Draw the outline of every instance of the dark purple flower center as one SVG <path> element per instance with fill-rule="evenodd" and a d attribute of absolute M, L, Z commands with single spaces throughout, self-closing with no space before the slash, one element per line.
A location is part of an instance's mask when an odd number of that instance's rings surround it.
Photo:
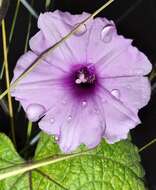
<path fill-rule="evenodd" d="M 85 89 L 92 88 L 95 86 L 96 80 L 96 76 L 93 68 L 88 68 L 85 66 L 81 67 L 79 70 L 78 69 L 75 73 L 74 81 L 76 86 L 79 88 Z"/>
<path fill-rule="evenodd" d="M 81 98 L 89 97 L 89 96 L 93 95 L 94 92 L 95 94 L 95 90 L 97 86 L 97 75 L 95 69 L 95 67 L 88 65 L 84 64 L 86 65 L 74 65 L 71 69 L 70 75 L 67 77 L 68 85 L 69 88 L 74 96 L 74 97 Z"/>

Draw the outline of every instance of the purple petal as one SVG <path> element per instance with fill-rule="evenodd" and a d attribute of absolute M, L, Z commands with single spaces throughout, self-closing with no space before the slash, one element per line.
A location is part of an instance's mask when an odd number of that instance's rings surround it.
<path fill-rule="evenodd" d="M 68 103 L 67 102 L 68 106 L 64 107 L 57 107 L 52 111 L 48 112 L 47 114 L 39 123 L 40 128 L 46 132 L 60 137 L 58 142 L 62 151 L 65 152 L 70 152 L 72 151 L 82 143 L 86 145 L 90 148 L 95 147 L 100 142 L 104 130 L 104 126 L 101 125 L 101 122 L 98 115 L 94 113 L 96 112 L 93 108 L 92 102 L 88 102 L 85 108 L 83 103 L 82 102 L 82 107 L 79 105 L 75 105 L 74 107 L 70 107 Z M 52 118 L 52 122 L 50 122 L 51 120 Z"/>
<path fill-rule="evenodd" d="M 105 106 L 105 110 L 106 128 L 105 133 L 103 137 L 107 140 L 108 143 L 114 143 L 120 140 L 128 138 L 127 137 L 130 129 L 134 128 L 136 125 L 140 123 L 139 120 L 136 122 L 126 115 L 113 106 L 112 105 L 111 103 L 106 102 L 104 106 Z"/>
<path fill-rule="evenodd" d="M 150 98 L 151 89 L 150 86 L 148 79 L 145 77 L 129 77 L 123 78 L 125 77 L 121 77 L 119 78 L 107 78 L 102 80 L 103 85 L 107 90 L 108 88 L 109 92 L 113 94 L 113 92 L 118 91 L 119 94 L 117 98 L 120 100 L 132 110 L 137 111 L 141 108 L 147 104 Z"/>
<path fill-rule="evenodd" d="M 139 76 L 146 75 L 151 71 L 152 67 L 152 66 L 147 57 L 141 52 L 136 48 L 131 45 L 130 43 L 125 43 L 128 41 L 125 39 L 121 37 L 118 37 L 115 39 L 119 39 L 120 38 L 120 41 L 116 42 L 117 41 L 113 41 L 112 48 L 112 53 L 111 51 L 104 55 L 102 59 L 98 61 L 96 65 L 98 70 L 101 74 L 102 77 L 106 78 L 110 77 L 114 77 L 135 76 Z M 113 47 L 118 46 L 116 49 Z"/>
<path fill-rule="evenodd" d="M 93 63 L 94 64 L 102 60 L 104 64 L 106 59 L 114 57 L 118 54 L 119 50 L 124 49 L 130 44 L 131 44 L 131 40 L 124 39 L 122 36 L 117 35 L 116 27 L 115 26 L 113 22 L 106 19 L 100 18 L 96 18 L 95 20 L 94 18 L 94 23 L 90 31 L 89 41 L 87 49 L 87 59 L 89 63 Z M 104 41 L 105 37 L 107 38 L 107 42 Z M 103 32 L 106 28 L 107 31 L 105 33 Z M 108 39 L 108 34 L 110 37 L 109 42 Z"/>
<path fill-rule="evenodd" d="M 37 121 L 42 117 L 46 110 L 45 110 L 44 106 L 43 106 L 39 104 L 29 104 L 31 105 L 27 106 L 26 111 L 28 119 L 33 122 Z"/>
<path fill-rule="evenodd" d="M 47 41 L 52 45 L 59 41 L 60 39 L 66 35 L 79 23 L 85 18 L 89 15 L 85 13 L 81 15 L 76 15 L 74 19 L 72 19 L 72 16 L 68 13 L 63 13 L 59 11 L 56 11 L 52 13 L 49 12 L 44 14 L 41 14 L 38 21 L 38 25 Z M 79 29 L 80 32 L 78 32 L 61 45 L 55 52 L 57 53 L 59 58 L 62 57 L 65 61 L 75 63 L 85 63 L 86 61 L 86 49 L 88 42 L 89 35 L 90 31 L 91 24 L 89 21 L 89 23 Z M 35 45 L 31 42 L 31 48 L 35 49 Z M 78 33 L 82 33 L 82 35 L 78 35 Z"/>
<path fill-rule="evenodd" d="M 54 103 L 52 108 L 49 111 L 48 110 L 46 114 L 39 123 L 39 126 L 41 129 L 49 134 L 51 134 L 55 135 L 60 136 L 61 131 L 61 127 L 66 120 L 67 120 L 69 114 L 70 116 L 71 112 L 71 106 L 72 101 L 70 100 L 68 96 L 64 95 L 61 98 L 55 99 L 55 103 Z"/>
<path fill-rule="evenodd" d="M 44 61 L 40 61 L 42 62 L 30 73 L 23 79 L 20 82 L 16 87 L 16 88 L 12 90 L 11 94 L 18 100 L 20 100 L 25 110 L 26 110 L 28 105 L 31 104 L 38 104 L 42 106 L 47 110 L 51 108 L 56 101 L 63 96 L 63 92 L 61 86 L 57 84 L 61 84 L 61 81 L 60 76 L 62 76 L 62 71 L 56 68 Z M 29 51 L 19 59 L 19 60 L 14 71 L 14 77 L 12 80 L 13 83 L 29 66 L 30 66 L 37 57 L 35 54 Z"/>
<path fill-rule="evenodd" d="M 87 50 L 87 58 L 90 63 L 97 64 L 97 68 L 99 68 L 99 72 L 101 72 L 101 76 L 105 77 L 122 76 L 142 75 L 146 75 L 147 74 L 151 71 L 152 67 L 149 61 L 145 55 L 138 50 L 138 49 L 131 45 L 132 40 L 126 39 L 122 36 L 118 35 L 115 27 L 114 23 L 105 19 L 102 19 L 98 18 L 94 20 L 94 24 L 91 30 L 90 34 L 90 38 Z M 104 33 L 105 29 L 107 31 Z M 108 42 L 108 38 L 109 36 L 109 40 Z M 105 41 L 107 38 L 107 42 Z"/>

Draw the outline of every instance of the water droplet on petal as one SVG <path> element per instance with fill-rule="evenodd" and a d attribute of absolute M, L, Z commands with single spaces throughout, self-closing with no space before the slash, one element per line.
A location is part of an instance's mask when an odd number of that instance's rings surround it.
<path fill-rule="evenodd" d="M 75 35 L 80 36 L 84 34 L 87 30 L 87 28 L 85 24 L 81 25 L 74 33 Z M 75 28 L 79 25 L 77 24 L 73 27 Z"/>
<path fill-rule="evenodd" d="M 101 38 L 103 42 L 108 43 L 112 40 L 113 34 L 113 30 L 114 28 L 112 24 L 107 24 L 109 25 L 106 25 L 103 29 L 101 33 Z"/>
<path fill-rule="evenodd" d="M 85 100 L 83 101 L 82 102 L 82 106 L 85 107 L 87 106 L 87 101 Z"/>
<path fill-rule="evenodd" d="M 72 117 L 70 114 L 67 119 L 69 121 L 71 121 Z"/>
<path fill-rule="evenodd" d="M 0 23 L 1 25 L 1 21 L 4 17 L 5 18 L 8 8 L 9 4 L 10 1 L 8 0 L 0 0 Z"/>
<path fill-rule="evenodd" d="M 131 85 L 127 85 L 127 88 L 130 89 L 131 87 Z"/>
<path fill-rule="evenodd" d="M 44 106 L 43 106 L 39 104 L 30 104 L 26 109 L 26 111 L 28 119 L 32 121 L 33 122 L 37 121 L 38 120 L 42 117 L 46 110 L 45 110 Z"/>
<path fill-rule="evenodd" d="M 60 137 L 58 136 L 60 135 L 52 135 L 52 136 L 56 142 L 58 142 Z"/>
<path fill-rule="evenodd" d="M 120 91 L 117 89 L 113 89 L 111 92 L 112 95 L 119 99 L 120 97 Z"/>
<path fill-rule="evenodd" d="M 53 125 L 55 122 L 55 118 L 53 116 L 50 120 L 50 121 Z"/>
<path fill-rule="evenodd" d="M 81 84 L 81 80 L 80 79 L 76 79 L 75 82 L 77 84 Z"/>

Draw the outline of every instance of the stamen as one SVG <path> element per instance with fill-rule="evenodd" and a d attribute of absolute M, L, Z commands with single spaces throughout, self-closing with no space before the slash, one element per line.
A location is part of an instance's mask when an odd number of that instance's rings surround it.
<path fill-rule="evenodd" d="M 95 74 L 90 71 L 87 67 L 83 67 L 85 68 L 82 68 L 78 71 L 76 80 L 75 81 L 76 84 L 90 84 L 94 83 L 95 79 Z"/>
<path fill-rule="evenodd" d="M 79 78 L 75 80 L 76 85 L 77 84 L 86 83 L 87 82 L 87 78 L 85 78 L 85 74 L 84 73 L 80 73 L 79 76 Z"/>
<path fill-rule="evenodd" d="M 87 78 L 86 80 L 85 75 L 84 73 L 80 73 L 79 78 L 83 84 L 84 83 L 87 82 Z"/>
<path fill-rule="evenodd" d="M 75 82 L 77 84 L 81 84 L 82 81 L 80 79 L 76 79 Z"/>

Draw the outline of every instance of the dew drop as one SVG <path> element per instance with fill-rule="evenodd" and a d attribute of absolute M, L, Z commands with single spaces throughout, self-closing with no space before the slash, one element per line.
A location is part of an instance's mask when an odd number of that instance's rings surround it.
<path fill-rule="evenodd" d="M 55 122 L 55 118 L 53 116 L 50 120 L 50 121 L 53 125 Z"/>
<path fill-rule="evenodd" d="M 101 33 L 101 38 L 103 42 L 108 43 L 112 40 L 113 34 L 113 25 L 111 24 L 107 24 L 109 25 L 106 25 L 103 29 Z"/>
<path fill-rule="evenodd" d="M 67 119 L 69 121 L 71 121 L 72 117 L 70 114 Z"/>
<path fill-rule="evenodd" d="M 85 24 L 81 25 L 74 33 L 75 35 L 80 36 L 84 34 L 85 32 L 86 34 L 87 28 Z M 75 28 L 79 25 L 77 24 L 73 27 Z"/>
<path fill-rule="evenodd" d="M 59 136 L 57 135 L 55 135 L 54 139 L 55 137 L 55 141 L 59 141 Z"/>
<path fill-rule="evenodd" d="M 58 136 L 60 135 L 52 135 L 53 139 L 54 137 L 55 142 L 53 143 L 57 143 L 58 142 L 60 137 Z"/>
<path fill-rule="evenodd" d="M 33 122 L 37 121 L 38 120 L 42 117 L 46 110 L 45 110 L 44 106 L 43 106 L 39 104 L 30 104 L 26 109 L 26 111 L 28 119 L 32 121 Z"/>
<path fill-rule="evenodd" d="M 127 85 L 127 89 L 130 89 L 131 87 L 131 85 Z"/>
<path fill-rule="evenodd" d="M 117 89 L 113 89 L 111 92 L 112 95 L 119 99 L 120 97 L 120 91 Z"/>
<path fill-rule="evenodd" d="M 80 79 L 76 79 L 75 82 L 77 84 L 81 84 L 81 80 Z"/>
<path fill-rule="evenodd" d="M 85 107 L 87 106 L 87 101 L 85 100 L 83 101 L 82 102 L 82 106 Z"/>

